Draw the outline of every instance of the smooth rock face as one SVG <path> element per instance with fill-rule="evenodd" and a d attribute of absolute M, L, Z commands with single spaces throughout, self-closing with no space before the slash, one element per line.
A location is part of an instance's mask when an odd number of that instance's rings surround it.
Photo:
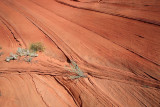
<path fill-rule="evenodd" d="M 110 107 L 114 106 L 129 107 L 160 107 L 160 0 L 0 0 L 0 48 L 1 46 L 0 52 L 5 53 L 0 56 L 0 107 L 77 107 Z M 42 42 L 45 47 L 45 51 L 42 53 L 38 53 L 38 56 L 30 64 L 21 60 L 12 60 L 6 63 L 5 58 L 12 53 L 16 53 L 17 47 L 29 48 L 30 44 L 36 42 Z M 71 60 L 75 61 L 87 77 L 83 77 L 73 80 L 69 78 L 76 73 L 71 73 L 66 69 L 71 69 L 69 65 Z"/>

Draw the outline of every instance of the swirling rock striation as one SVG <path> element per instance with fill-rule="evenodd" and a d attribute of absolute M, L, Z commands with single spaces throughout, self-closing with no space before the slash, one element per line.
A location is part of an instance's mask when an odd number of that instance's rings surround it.
<path fill-rule="evenodd" d="M 0 106 L 5 107 L 72 107 L 109 107 L 113 106 L 130 107 L 160 107 L 160 33 L 160 0 L 94 0 L 0 0 L 0 44 L 1 50 L 4 54 L 0 56 Z M 30 44 L 35 42 L 42 42 L 45 47 L 45 52 L 41 53 L 30 63 L 25 62 L 22 60 L 15 60 L 8 62 L 3 61 L 11 52 L 15 53 L 18 47 L 29 48 Z M 84 73 L 85 78 L 71 79 L 69 77 L 75 74 L 68 71 L 71 61 L 75 61 Z"/>

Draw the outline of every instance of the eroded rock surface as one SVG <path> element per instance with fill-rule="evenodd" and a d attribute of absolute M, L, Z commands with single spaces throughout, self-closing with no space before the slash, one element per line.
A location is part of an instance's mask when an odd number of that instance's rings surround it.
<path fill-rule="evenodd" d="M 0 44 L 1 50 L 4 54 L 0 56 L 0 106 L 3 107 L 74 107 L 110 107 L 114 106 L 129 107 L 160 107 L 160 0 L 94 0 L 0 0 Z M 16 60 L 5 63 L 5 59 L 11 52 L 15 53 L 18 47 L 29 48 L 30 44 L 36 42 L 42 42 L 46 48 L 44 52 L 39 54 L 30 64 L 21 60 Z M 66 69 L 70 69 L 69 65 L 71 60 L 75 61 L 87 77 L 73 80 L 69 78 L 73 74 Z"/>

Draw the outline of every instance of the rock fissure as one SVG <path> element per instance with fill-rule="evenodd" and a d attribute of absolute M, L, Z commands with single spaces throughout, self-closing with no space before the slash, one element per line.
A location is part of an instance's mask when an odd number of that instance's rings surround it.
<path fill-rule="evenodd" d="M 19 43 L 19 46 L 22 46 L 20 42 L 15 36 L 11 29 L 8 27 L 6 23 L 4 23 L 1 19 L 2 24 L 3 23 L 13 36 L 13 37 L 15 40 L 15 41 Z"/>
<path fill-rule="evenodd" d="M 46 106 L 49 107 L 47 103 L 45 101 L 40 93 L 37 88 L 33 78 L 31 74 L 29 74 L 32 79 L 32 81 L 34 85 L 38 95 L 39 95 Z"/>

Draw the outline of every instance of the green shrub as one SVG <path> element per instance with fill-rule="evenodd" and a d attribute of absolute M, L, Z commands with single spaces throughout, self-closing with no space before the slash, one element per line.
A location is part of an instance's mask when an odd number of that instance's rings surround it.
<path fill-rule="evenodd" d="M 39 52 L 37 51 L 42 52 L 46 49 L 45 48 L 44 45 L 40 42 L 35 42 L 37 43 L 32 43 L 30 46 L 29 50 L 35 52 Z"/>

